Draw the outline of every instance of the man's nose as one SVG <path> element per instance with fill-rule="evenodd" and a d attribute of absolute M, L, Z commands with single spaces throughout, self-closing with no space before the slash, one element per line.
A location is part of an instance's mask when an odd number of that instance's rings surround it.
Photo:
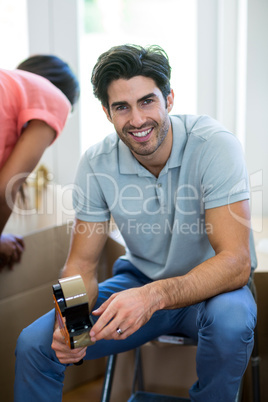
<path fill-rule="evenodd" d="M 142 111 L 137 108 L 133 108 L 131 111 L 130 122 L 129 120 L 130 125 L 136 128 L 140 128 L 146 121 L 146 117 Z"/>

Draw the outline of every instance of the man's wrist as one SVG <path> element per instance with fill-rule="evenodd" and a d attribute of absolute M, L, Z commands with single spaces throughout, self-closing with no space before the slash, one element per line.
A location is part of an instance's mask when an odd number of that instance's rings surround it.
<path fill-rule="evenodd" d="M 146 292 L 149 299 L 152 303 L 152 308 L 154 311 L 165 309 L 167 304 L 166 296 L 164 288 L 164 280 L 158 280 L 144 286 Z"/>

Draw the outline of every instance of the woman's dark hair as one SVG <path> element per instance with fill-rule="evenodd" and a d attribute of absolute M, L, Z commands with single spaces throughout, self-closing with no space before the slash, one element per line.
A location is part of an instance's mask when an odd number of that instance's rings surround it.
<path fill-rule="evenodd" d="M 126 79 L 141 75 L 153 79 L 158 87 L 161 91 L 165 100 L 166 100 L 170 92 L 170 81 L 171 69 L 167 55 L 161 47 L 157 46 L 151 46 L 146 48 L 135 45 L 123 45 L 113 47 L 106 52 L 100 55 L 93 69 L 91 80 L 94 94 L 101 102 L 103 106 L 109 110 L 108 96 L 107 91 L 109 84 L 113 81 L 121 78 Z"/>
<path fill-rule="evenodd" d="M 18 65 L 17 68 L 18 69 L 26 71 L 37 74 L 47 79 L 59 89 L 63 92 L 73 106 L 78 100 L 80 95 L 80 88 L 79 83 L 75 75 L 72 71 L 68 64 L 59 58 L 53 55 L 36 55 L 28 58 Z"/>

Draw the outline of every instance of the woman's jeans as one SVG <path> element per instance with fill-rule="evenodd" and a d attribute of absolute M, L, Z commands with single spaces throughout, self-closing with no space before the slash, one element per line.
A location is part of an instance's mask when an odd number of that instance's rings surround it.
<path fill-rule="evenodd" d="M 141 345 L 163 334 L 179 332 L 198 341 L 196 364 L 198 380 L 190 390 L 191 401 L 202 402 L 234 402 L 241 379 L 249 361 L 254 341 L 254 329 L 256 322 L 256 305 L 250 289 L 246 286 L 240 289 L 219 295 L 192 306 L 173 310 L 162 310 L 155 313 L 147 324 L 125 340 L 102 340 L 87 348 L 87 353 L 85 359 L 95 359 L 112 354 L 129 350 Z M 15 402 L 61 402 L 62 394 L 65 368 L 68 366 L 60 363 L 51 347 L 55 315 L 54 309 L 23 330 L 17 342 L 16 355 Z M 114 276 L 99 285 L 99 295 L 95 308 L 102 304 L 111 294 L 129 288 L 141 286 L 152 281 L 126 260 L 118 259 L 114 267 Z"/>

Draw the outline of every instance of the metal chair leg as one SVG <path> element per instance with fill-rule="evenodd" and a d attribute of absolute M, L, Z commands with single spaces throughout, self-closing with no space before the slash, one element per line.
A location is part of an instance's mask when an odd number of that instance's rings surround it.
<path fill-rule="evenodd" d="M 259 366 L 260 360 L 258 350 L 258 341 L 257 326 L 256 326 L 254 334 L 254 345 L 251 357 L 252 375 L 253 396 L 253 402 L 260 402 L 260 381 Z"/>
<path fill-rule="evenodd" d="M 243 378 L 242 378 L 239 388 L 238 392 L 236 396 L 235 402 L 240 402 L 242 401 L 243 385 Z"/>
<path fill-rule="evenodd" d="M 110 401 L 110 397 L 112 386 L 114 373 L 117 356 L 118 355 L 110 355 L 108 358 L 107 364 L 106 367 L 105 378 L 102 391 L 101 402 L 108 402 Z"/>
<path fill-rule="evenodd" d="M 144 390 L 143 373 L 142 363 L 141 354 L 141 348 L 139 347 L 137 347 L 135 351 L 135 360 L 134 371 L 132 387 L 132 394 L 134 394 L 137 386 L 137 387 L 139 391 L 143 391 Z"/>

